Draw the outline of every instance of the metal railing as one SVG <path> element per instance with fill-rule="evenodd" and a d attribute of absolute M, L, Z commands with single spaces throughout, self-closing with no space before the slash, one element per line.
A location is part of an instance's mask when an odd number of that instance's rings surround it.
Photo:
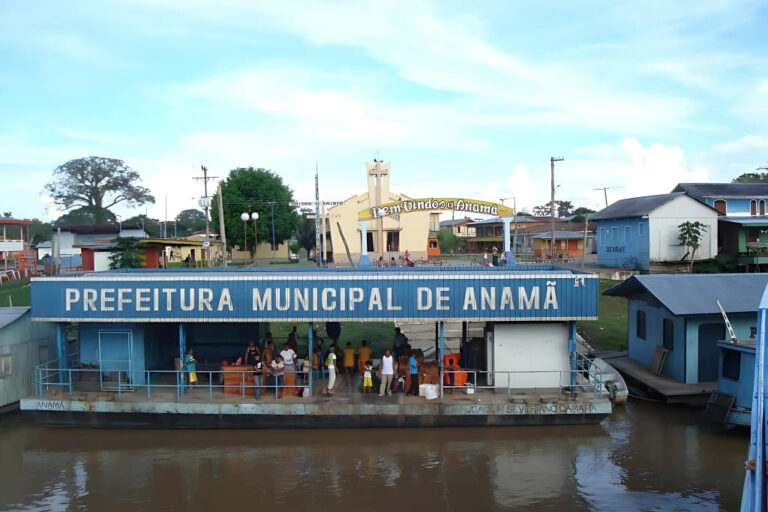
<path fill-rule="evenodd" d="M 449 370 L 443 370 L 444 377 L 440 383 L 440 395 L 442 399 L 445 390 L 456 389 L 465 389 L 471 386 L 472 390 L 485 389 L 490 389 L 494 390 L 506 388 L 507 398 L 510 399 L 514 390 L 547 390 L 556 389 L 558 400 L 562 399 L 564 391 L 574 392 L 580 390 L 592 393 L 595 398 L 601 394 L 602 384 L 602 371 L 598 368 L 592 366 L 590 361 L 590 368 L 578 368 L 574 370 L 538 370 L 516 371 L 492 371 L 465 369 Z M 556 378 L 557 385 L 547 386 L 528 386 L 524 387 L 512 384 L 519 381 L 518 377 L 525 376 L 551 376 L 550 381 L 554 383 Z M 467 375 L 467 382 L 463 385 L 455 385 L 445 384 L 446 379 L 450 383 L 450 375 Z M 506 376 L 506 386 L 501 384 Z M 486 384 L 477 384 L 479 380 Z"/>
<path fill-rule="evenodd" d="M 259 395 L 274 392 L 276 400 L 280 398 L 286 389 L 304 388 L 311 397 L 313 380 L 310 372 L 292 371 L 283 371 L 281 375 L 274 372 L 266 372 L 260 385 L 248 383 L 248 377 L 255 373 L 251 370 L 228 370 L 196 371 L 198 380 L 196 384 L 189 384 L 189 372 L 185 370 L 120 370 L 77 368 L 58 369 L 58 360 L 37 365 L 34 369 L 35 391 L 38 396 L 43 395 L 44 391 L 52 389 L 71 395 L 76 392 L 87 391 L 102 391 L 106 385 L 120 397 L 124 393 L 145 390 L 149 400 L 153 390 L 175 389 L 177 400 L 192 389 L 203 389 L 208 391 L 209 399 L 213 399 L 214 391 L 240 389 L 239 394 L 244 398 L 248 396 L 255 397 L 258 390 Z M 224 374 L 240 376 L 239 382 L 224 382 Z M 293 374 L 298 382 L 291 384 L 285 384 L 285 374 Z M 207 384 L 200 382 L 207 377 Z"/>

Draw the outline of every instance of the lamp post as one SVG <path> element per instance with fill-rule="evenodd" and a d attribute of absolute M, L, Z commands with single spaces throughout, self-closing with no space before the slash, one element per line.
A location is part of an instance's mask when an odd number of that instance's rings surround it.
<path fill-rule="evenodd" d="M 257 239 L 257 222 L 259 218 L 259 216 L 258 212 L 252 212 L 251 217 L 254 222 L 254 265 L 256 265 L 257 257 L 258 240 Z"/>
<path fill-rule="evenodd" d="M 249 213 L 245 212 L 243 212 L 240 217 L 241 219 L 244 223 L 244 238 L 243 251 L 247 250 L 247 243 L 246 239 L 247 229 L 247 221 L 248 221 L 250 217 Z"/>

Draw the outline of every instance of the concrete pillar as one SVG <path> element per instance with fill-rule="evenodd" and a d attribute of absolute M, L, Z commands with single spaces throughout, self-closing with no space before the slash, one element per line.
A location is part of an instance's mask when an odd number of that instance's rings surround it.
<path fill-rule="evenodd" d="M 61 371 L 68 369 L 67 338 L 65 327 L 67 325 L 63 323 L 56 323 L 56 339 L 57 353 L 58 369 Z M 62 381 L 62 380 L 61 373 L 58 381 Z"/>
<path fill-rule="evenodd" d="M 311 399 L 313 388 L 313 372 L 312 363 L 314 358 L 313 343 L 313 326 L 312 322 L 308 322 L 308 352 L 307 356 L 310 362 L 310 371 L 308 377 L 308 386 L 306 391 Z M 321 363 L 318 359 L 318 370 Z"/>
<path fill-rule="evenodd" d="M 180 323 L 178 324 L 179 340 L 180 370 L 184 371 L 184 360 L 187 350 L 186 344 L 184 324 Z M 179 394 L 183 394 L 185 391 L 185 378 L 183 373 L 177 373 L 177 383 Z"/>
<path fill-rule="evenodd" d="M 507 262 L 507 266 L 512 267 L 516 266 L 516 261 L 514 255 L 511 250 L 510 241 L 510 227 L 512 218 L 508 217 L 505 217 L 501 219 L 503 223 L 504 242 L 503 251 Z"/>
<path fill-rule="evenodd" d="M 361 255 L 360 257 L 359 266 L 371 266 L 371 262 L 368 254 L 367 247 L 367 229 L 368 221 L 358 221 L 361 228 Z"/>
<path fill-rule="evenodd" d="M 571 371 L 571 387 L 573 391 L 575 391 L 576 381 L 577 359 L 577 353 L 576 346 L 577 338 L 576 321 L 570 321 L 569 324 L 570 331 L 569 344 L 569 352 Z"/>
<path fill-rule="evenodd" d="M 438 363 L 438 367 L 439 371 L 438 374 L 440 389 L 440 394 L 441 400 L 443 397 L 443 378 L 444 366 L 443 362 L 444 358 L 444 322 L 440 320 L 439 325 L 439 340 Z"/>

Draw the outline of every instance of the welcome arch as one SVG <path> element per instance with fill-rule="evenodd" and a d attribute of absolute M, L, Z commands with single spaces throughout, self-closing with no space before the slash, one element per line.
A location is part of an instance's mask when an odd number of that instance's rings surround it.
<path fill-rule="evenodd" d="M 402 199 L 370 207 L 358 213 L 358 221 L 361 227 L 362 247 L 360 265 L 367 266 L 371 264 L 365 241 L 367 237 L 367 227 L 369 221 L 410 213 L 430 211 L 452 211 L 462 213 L 469 213 L 500 216 L 504 226 L 504 243 L 503 252 L 505 253 L 508 266 L 515 266 L 516 262 L 510 248 L 510 225 L 515 213 L 514 209 L 502 204 L 488 201 L 466 198 L 454 198 L 432 197 L 430 198 Z"/>

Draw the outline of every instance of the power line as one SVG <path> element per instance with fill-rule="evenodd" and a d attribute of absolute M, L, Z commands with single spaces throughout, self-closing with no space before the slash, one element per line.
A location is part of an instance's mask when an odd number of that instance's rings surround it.
<path fill-rule="evenodd" d="M 602 190 L 604 193 L 605 205 L 607 208 L 608 204 L 607 195 L 607 190 L 609 190 L 612 188 L 610 187 L 597 187 L 599 188 L 595 188 L 592 190 L 598 191 Z"/>
<path fill-rule="evenodd" d="M 203 177 L 193 177 L 194 180 L 203 181 L 204 187 L 204 196 L 201 201 L 201 206 L 204 206 L 206 226 L 205 228 L 206 232 L 206 244 L 210 244 L 209 235 L 209 215 L 210 199 L 207 190 L 207 182 L 210 180 L 218 179 L 218 176 L 208 176 L 208 170 L 204 165 L 200 165 L 203 172 Z M 206 265 L 210 267 L 210 245 L 208 245 L 205 255 Z"/>

